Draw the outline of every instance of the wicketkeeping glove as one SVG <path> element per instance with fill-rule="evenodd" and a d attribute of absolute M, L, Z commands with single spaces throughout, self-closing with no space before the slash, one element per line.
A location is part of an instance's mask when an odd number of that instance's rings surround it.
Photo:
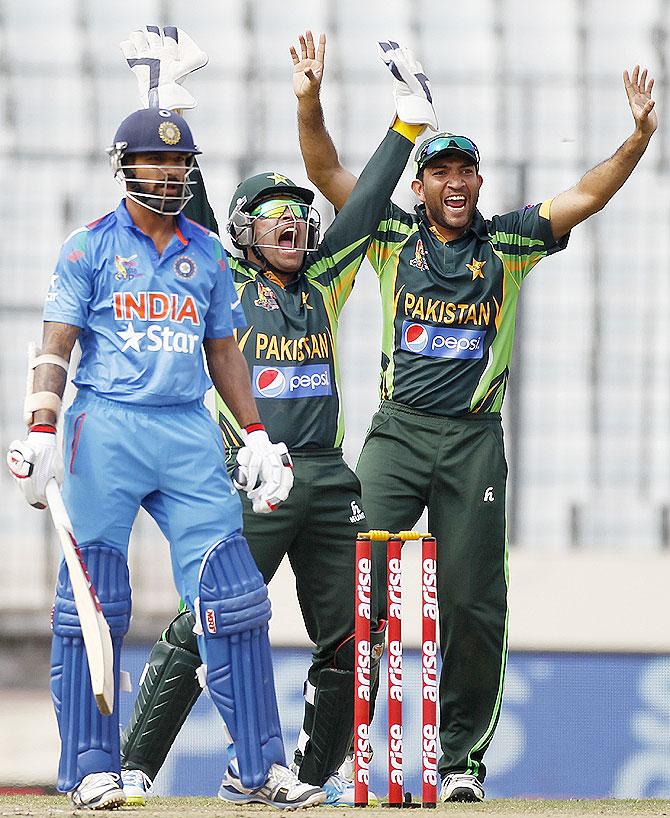
<path fill-rule="evenodd" d="M 19 485 L 28 503 L 37 508 L 46 508 L 46 484 L 53 477 L 61 484 L 64 470 L 62 455 L 57 439 L 55 427 L 46 425 L 33 425 L 25 441 L 13 440 L 7 454 L 7 462 L 12 475 Z"/>
<path fill-rule="evenodd" d="M 411 50 L 404 48 L 394 41 L 377 42 L 380 55 L 394 77 L 393 89 L 396 105 L 397 118 L 408 124 L 424 124 L 437 132 L 438 126 L 436 113 L 434 109 L 429 79 L 424 73 L 421 63 L 416 60 Z"/>
<path fill-rule="evenodd" d="M 120 47 L 131 69 L 137 78 L 140 97 L 143 107 L 158 107 L 171 110 L 180 110 L 194 108 L 197 104 L 195 98 L 181 84 L 188 75 L 207 64 L 209 58 L 183 30 L 173 27 L 144 26 L 144 28 L 131 32 L 128 39 L 121 42 Z"/>
<path fill-rule="evenodd" d="M 256 430 L 249 433 L 244 432 L 245 446 L 240 449 L 237 455 L 237 467 L 234 474 L 234 482 L 237 488 L 245 490 L 252 503 L 252 508 L 255 513 L 269 513 L 286 500 L 293 485 L 293 467 L 291 458 L 284 443 L 272 444 L 265 430 Z"/>

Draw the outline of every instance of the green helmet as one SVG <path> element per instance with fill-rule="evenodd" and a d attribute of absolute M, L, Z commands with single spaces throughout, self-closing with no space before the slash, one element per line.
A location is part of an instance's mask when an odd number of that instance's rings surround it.
<path fill-rule="evenodd" d="M 296 185 L 287 177 L 276 172 L 256 174 L 242 181 L 237 187 L 232 197 L 229 207 L 229 218 L 227 227 L 233 243 L 239 250 L 253 246 L 253 220 L 249 215 L 256 205 L 267 199 L 290 196 L 311 207 L 314 197 L 314 191 Z M 312 211 L 315 218 L 310 218 L 310 235 L 310 245 L 318 241 L 319 219 L 317 211 Z"/>

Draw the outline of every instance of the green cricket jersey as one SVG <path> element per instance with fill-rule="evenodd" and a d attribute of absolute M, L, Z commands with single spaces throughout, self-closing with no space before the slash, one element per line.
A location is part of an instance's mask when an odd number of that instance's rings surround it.
<path fill-rule="evenodd" d="M 471 228 L 456 240 L 446 242 L 427 221 L 424 205 L 416 208 L 416 214 L 408 214 L 390 202 L 367 255 L 379 277 L 383 308 L 381 397 L 429 413 L 446 416 L 459 416 L 474 413 L 499 412 L 503 403 L 512 351 L 518 295 L 523 279 L 540 259 L 566 247 L 568 235 L 555 242 L 548 219 L 551 200 L 486 220 L 476 210 Z"/>
<path fill-rule="evenodd" d="M 248 324 L 246 329 L 236 331 L 236 338 L 249 367 L 253 391 L 261 417 L 273 440 L 282 440 L 291 449 L 340 447 L 344 431 L 337 352 L 337 335 L 340 313 L 353 288 L 355 277 L 368 250 L 372 236 L 378 228 L 390 197 L 404 169 L 413 145 L 411 141 L 394 130 L 390 130 L 364 169 L 350 197 L 325 234 L 317 250 L 308 254 L 303 268 L 295 282 L 284 286 L 276 275 L 242 259 L 229 258 L 230 265 Z M 230 411 L 217 394 L 217 415 L 226 447 L 242 446 L 239 426 Z"/>

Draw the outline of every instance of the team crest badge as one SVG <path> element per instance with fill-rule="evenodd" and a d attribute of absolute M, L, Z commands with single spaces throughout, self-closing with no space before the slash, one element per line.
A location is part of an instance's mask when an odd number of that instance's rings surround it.
<path fill-rule="evenodd" d="M 481 261 L 477 260 L 473 257 L 471 264 L 466 264 L 467 269 L 469 269 L 472 273 L 472 278 L 473 282 L 476 278 L 484 278 L 483 268 L 486 263 L 486 260 Z"/>
<path fill-rule="evenodd" d="M 428 264 L 426 258 L 424 246 L 422 240 L 418 238 L 415 251 L 415 256 L 409 262 L 410 266 L 413 266 L 420 270 L 425 271 L 429 270 Z"/>
<path fill-rule="evenodd" d="M 171 121 L 164 121 L 159 126 L 158 133 L 161 140 L 169 145 L 174 145 L 178 144 L 181 138 L 181 133 L 177 125 Z"/>
<path fill-rule="evenodd" d="M 196 263 L 192 259 L 187 256 L 179 256 L 174 263 L 174 270 L 176 275 L 180 278 L 186 280 L 193 278 L 196 273 L 197 269 Z"/>
<path fill-rule="evenodd" d="M 125 258 L 115 254 L 114 265 L 116 270 L 115 275 L 115 280 L 130 280 L 137 276 L 137 254 L 133 254 L 131 257 Z"/>
<path fill-rule="evenodd" d="M 275 294 L 272 289 L 268 286 L 258 282 L 257 287 L 258 295 L 258 299 L 254 301 L 254 305 L 262 308 L 268 311 L 279 309 Z"/>

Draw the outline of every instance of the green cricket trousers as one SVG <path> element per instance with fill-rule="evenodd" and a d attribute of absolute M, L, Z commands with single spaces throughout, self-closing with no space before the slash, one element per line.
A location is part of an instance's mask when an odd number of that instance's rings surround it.
<path fill-rule="evenodd" d="M 427 506 L 429 531 L 437 538 L 437 572 L 442 668 L 439 685 L 440 740 L 442 753 L 437 769 L 442 777 L 451 772 L 467 772 L 484 781 L 485 769 L 482 759 L 494 733 L 501 707 L 507 648 L 507 551 L 505 509 L 506 465 L 501 422 L 499 414 L 453 418 L 425 414 L 399 403 L 384 400 L 373 418 L 357 465 L 368 528 L 395 531 L 412 529 Z M 386 618 L 386 543 L 373 543 L 375 610 L 379 617 Z"/>

